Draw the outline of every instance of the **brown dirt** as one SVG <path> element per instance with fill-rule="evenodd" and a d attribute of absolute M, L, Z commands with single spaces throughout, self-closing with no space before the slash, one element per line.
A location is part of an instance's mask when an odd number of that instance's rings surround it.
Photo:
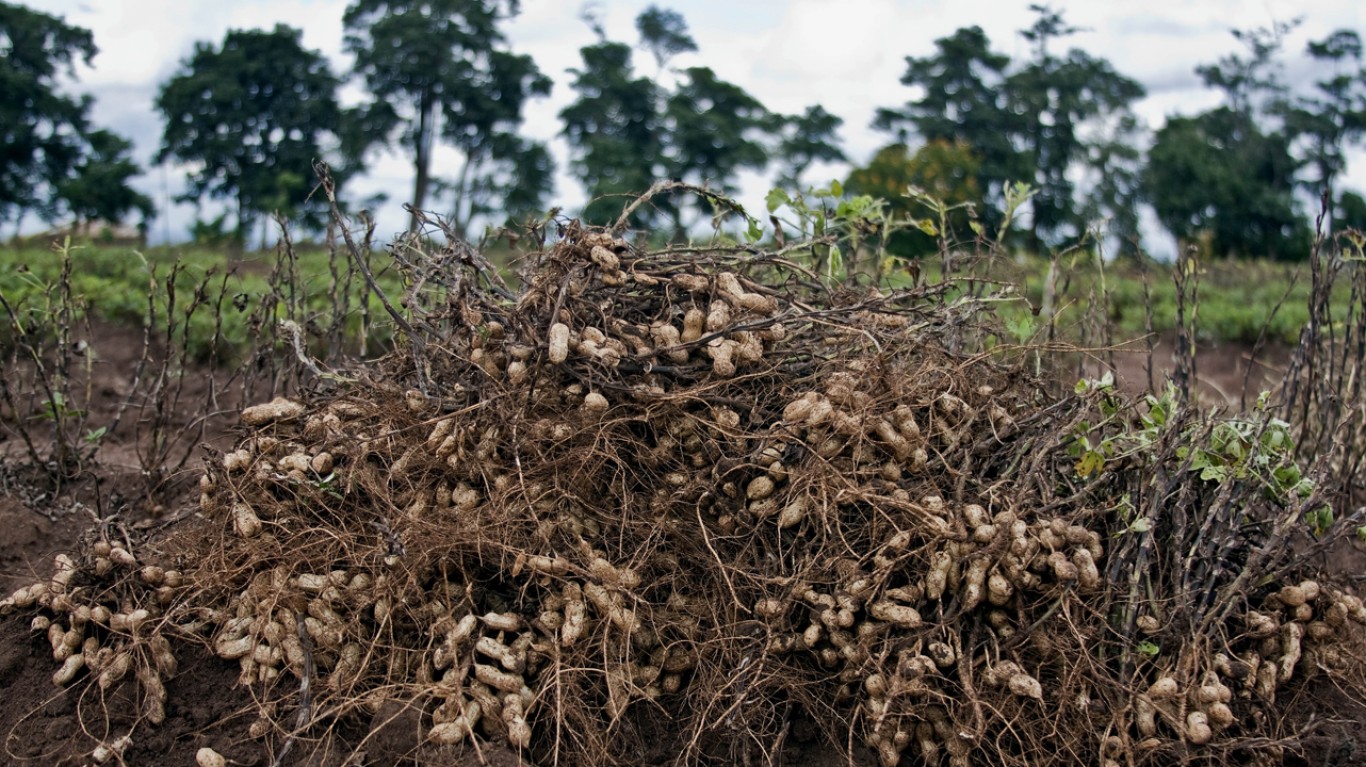
<path fill-rule="evenodd" d="M 132 740 L 121 760 L 127 765 L 193 764 L 197 749 L 210 746 L 237 765 L 274 765 L 282 742 L 249 738 L 254 691 L 238 686 L 236 664 L 222 661 L 196 645 L 177 643 L 180 671 L 167 685 L 167 718 L 159 727 L 136 721 L 137 702 L 131 681 L 102 693 L 96 685 L 80 682 L 61 690 L 49 678 L 55 667 L 45 636 L 29 630 L 30 616 L 21 611 L 0 621 L 0 765 L 86 765 L 95 746 L 129 733 Z M 49 569 L 53 553 L 71 549 L 96 522 L 137 533 L 192 509 L 195 492 L 187 477 L 197 473 L 198 458 L 190 460 L 186 474 L 149 485 L 139 467 L 136 423 L 129 417 L 127 428 L 106 438 L 88 471 L 58 489 L 38 471 L 22 465 L 22 446 L 0 441 L 0 593 L 6 593 Z M 521 765 L 516 754 L 492 746 L 431 748 L 419 741 L 420 722 L 414 713 L 396 707 L 379 711 L 363 731 L 336 730 L 330 739 L 295 743 L 283 764 L 376 765 Z M 1366 702 L 1352 699 L 1323 677 L 1302 689 L 1292 706 L 1301 736 L 1287 751 L 1286 764 L 1325 767 L 1366 765 L 1361 722 L 1366 722 Z M 117 328 L 101 328 L 90 410 L 93 424 L 105 422 L 128 397 L 128 382 L 142 346 L 141 334 Z M 1202 392 L 1236 406 L 1251 355 L 1245 346 L 1203 347 L 1198 360 Z M 811 722 L 796 722 L 785 736 L 781 753 L 772 755 L 773 764 L 833 767 L 850 763 L 842 751 L 824 745 Z M 171 421 L 178 428 L 194 427 L 205 412 L 210 371 L 187 371 L 187 388 Z M 1325 563 L 1331 571 L 1355 574 L 1366 572 L 1366 556 L 1358 545 L 1344 545 L 1329 554 Z M 1130 392 L 1146 388 L 1145 354 L 1119 355 L 1118 378 Z M 1271 379 L 1287 356 L 1284 350 L 1270 350 L 1253 365 L 1251 392 Z M 230 437 L 228 417 L 213 416 L 203 441 L 221 445 Z M 669 722 L 641 722 L 642 744 L 667 741 Z M 642 747 L 641 764 L 661 763 L 669 757 Z M 723 764 L 732 744 L 718 743 L 707 749 Z M 1155 359 L 1165 360 L 1171 341 L 1164 338 Z M 855 764 L 876 764 L 865 751 Z"/>
<path fill-rule="evenodd" d="M 1259 392 L 1277 387 L 1294 350 L 1278 344 L 1257 348 L 1241 343 L 1207 343 L 1198 346 L 1196 356 L 1196 390 L 1205 404 L 1229 408 L 1255 404 Z M 1147 345 L 1141 340 L 1125 343 L 1113 356 L 1116 379 L 1121 389 L 1131 394 L 1138 394 L 1149 390 L 1149 369 L 1151 365 L 1151 380 L 1158 386 L 1176 370 L 1173 355 L 1176 345 L 1175 335 L 1167 334 L 1155 339 L 1150 358 Z M 1097 375 L 1108 361 L 1093 360 L 1087 367 L 1089 375 Z"/>

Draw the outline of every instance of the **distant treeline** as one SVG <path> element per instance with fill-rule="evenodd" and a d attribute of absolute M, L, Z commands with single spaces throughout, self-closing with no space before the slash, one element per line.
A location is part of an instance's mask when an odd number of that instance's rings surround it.
<path fill-rule="evenodd" d="M 1129 248 L 1139 247 L 1139 211 L 1148 204 L 1172 235 L 1221 255 L 1298 259 L 1306 254 L 1314 214 L 1307 201 L 1327 196 L 1329 229 L 1366 228 L 1366 199 L 1335 187 L 1346 168 L 1345 154 L 1366 132 L 1366 71 L 1360 34 L 1345 28 L 1305 47 L 1323 75 L 1308 92 L 1294 92 L 1282 79 L 1280 61 L 1297 24 L 1233 31 L 1241 51 L 1196 69 L 1205 84 L 1223 93 L 1222 105 L 1200 114 L 1170 118 L 1153 134 L 1132 112 L 1145 89 L 1101 57 L 1063 44 L 1080 31 L 1050 6 L 1030 5 L 1035 21 L 1019 33 L 1029 44 L 1029 56 L 1016 60 L 995 51 L 981 27 L 966 27 L 936 41 L 932 54 L 906 58 L 907 103 L 879 109 L 873 125 L 892 141 L 846 179 L 847 193 L 876 195 L 907 216 L 925 216 L 924 195 L 948 203 L 947 224 L 965 232 L 1000 227 L 1022 182 L 1034 191 L 1015 241 L 1037 252 L 1075 240 L 1098 226 Z M 224 200 L 232 218 L 197 223 L 197 237 L 245 236 L 270 211 L 319 227 L 326 214 L 313 190 L 313 161 L 326 160 L 341 191 L 380 151 L 398 151 L 413 162 L 412 206 L 441 211 L 457 231 L 544 215 L 556 170 L 549 149 L 520 133 L 526 102 L 549 94 L 552 82 L 530 57 L 512 51 L 501 26 L 519 10 L 517 0 L 355 0 L 344 12 L 344 49 L 355 58 L 352 71 L 340 74 L 292 28 L 230 30 L 220 43 L 199 42 L 155 98 L 165 125 L 156 159 L 190 169 L 183 201 Z M 814 163 L 846 161 L 838 136 L 842 119 L 816 104 L 795 115 L 778 114 L 707 67 L 671 68 L 675 56 L 698 49 L 682 15 L 653 5 L 637 17 L 635 44 L 610 40 L 596 15 L 583 15 L 598 40 L 581 49 L 582 65 L 568 71 L 575 100 L 559 113 L 573 174 L 592 200 L 578 215 L 602 223 L 656 179 L 672 178 L 732 193 L 741 171 L 769 171 L 780 187 L 799 188 Z M 127 139 L 91 124 L 91 97 L 64 94 L 61 84 L 98 53 L 92 33 L 48 14 L 0 1 L 0 223 L 18 224 L 29 214 L 50 222 L 153 218 L 154 204 L 129 184 L 141 172 Z M 710 210 L 662 197 L 636 211 L 637 223 L 682 234 Z M 434 174 L 431 159 L 438 144 L 453 147 L 464 160 L 452 174 Z M 368 98 L 355 108 L 341 107 L 337 91 L 347 81 L 361 85 Z M 913 256 L 918 241 L 906 234 L 898 246 Z"/>

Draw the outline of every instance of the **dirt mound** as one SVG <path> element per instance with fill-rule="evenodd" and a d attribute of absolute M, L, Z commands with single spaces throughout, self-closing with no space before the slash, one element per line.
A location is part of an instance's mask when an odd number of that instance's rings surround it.
<path fill-rule="evenodd" d="M 47 638 L 62 699 L 120 700 L 90 757 L 133 762 L 129 744 L 174 714 L 183 661 L 200 647 L 237 664 L 236 686 L 210 674 L 223 693 L 206 719 L 251 706 L 222 736 L 195 738 L 193 748 L 257 748 L 275 763 L 432 763 L 489 758 L 545 764 L 770 763 L 801 747 L 896 763 L 1082 764 L 1279 763 L 1300 740 L 1283 707 L 1310 680 L 1331 680 L 1352 696 L 1362 691 L 1366 606 L 1309 570 L 1313 555 L 1338 531 L 1325 476 L 1295 463 L 1288 427 L 1261 412 L 1243 419 L 1210 419 L 1172 393 L 1130 402 L 1101 380 L 1060 395 L 997 349 L 976 300 L 945 284 L 895 292 L 830 289 L 795 263 L 744 247 L 641 252 L 608 233 L 570 227 L 513 292 L 470 250 L 458 245 L 409 263 L 405 349 L 368 372 L 321 371 L 314 393 L 244 409 L 242 438 L 201 479 L 200 516 L 144 541 L 105 535 L 55 563 L 55 575 L 0 602 Z"/>

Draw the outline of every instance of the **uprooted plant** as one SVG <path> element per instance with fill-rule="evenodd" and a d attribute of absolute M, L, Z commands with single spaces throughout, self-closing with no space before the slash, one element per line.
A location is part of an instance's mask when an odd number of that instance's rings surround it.
<path fill-rule="evenodd" d="M 0 601 L 0 610 L 32 609 L 61 663 L 53 682 L 110 688 L 135 678 L 146 726 L 164 717 L 167 642 L 200 642 L 234 663 L 260 703 L 250 733 L 274 749 L 361 750 L 366 744 L 323 737 L 391 710 L 411 711 L 423 739 L 414 756 L 436 760 L 458 744 L 502 744 L 537 764 L 776 763 L 799 723 L 812 723 L 830 744 L 871 751 L 887 767 L 906 761 L 953 765 L 1276 763 L 1295 742 L 1277 700 L 1315 674 L 1362 693 L 1366 606 L 1311 570 L 1312 552 L 1354 524 L 1350 514 L 1322 517 L 1341 497 L 1327 461 L 1296 453 L 1291 429 L 1267 407 L 1239 418 L 1214 418 L 1175 394 L 1129 402 L 1102 379 L 1063 396 L 1021 369 L 1026 354 L 985 349 L 996 330 L 980 299 L 941 283 L 890 291 L 831 286 L 783 252 L 721 242 L 642 252 L 619 235 L 567 222 L 551 247 L 531 255 L 518 289 L 465 243 L 403 252 L 410 290 L 401 303 L 377 296 L 403 330 L 398 350 L 379 365 L 323 378 L 309 395 L 246 408 L 236 448 L 212 459 L 201 481 L 201 517 L 137 545 L 106 538 L 59 562 L 57 575 Z"/>

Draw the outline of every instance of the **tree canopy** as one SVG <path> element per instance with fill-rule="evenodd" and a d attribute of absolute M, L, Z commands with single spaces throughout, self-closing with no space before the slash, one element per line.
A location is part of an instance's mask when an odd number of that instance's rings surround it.
<path fill-rule="evenodd" d="M 437 141 L 447 141 L 465 156 L 460 172 L 442 184 L 453 196 L 454 220 L 462 231 L 472 217 L 486 209 L 492 196 L 538 199 L 548 192 L 549 172 L 537 177 L 542 186 L 532 191 L 523 184 L 508 184 L 518 158 L 507 153 L 528 99 L 550 93 L 551 82 L 528 56 L 511 53 L 499 23 L 519 10 L 517 0 L 355 0 L 344 13 L 345 49 L 356 56 L 354 73 L 374 98 L 367 108 L 367 122 L 379 144 L 400 146 L 412 159 L 414 169 L 413 208 L 424 209 L 432 186 L 431 163 Z M 549 161 L 549 153 L 542 153 L 541 164 Z"/>
<path fill-rule="evenodd" d="M 59 79 L 64 76 L 74 79 L 76 62 L 90 64 L 97 51 L 91 32 L 50 15 L 0 1 L 0 222 L 19 220 L 27 211 L 36 211 L 46 219 L 56 214 L 60 201 L 55 182 L 68 177 L 82 156 L 82 136 L 88 124 L 89 98 L 69 96 L 61 92 Z"/>
<path fill-rule="evenodd" d="M 843 123 L 843 119 L 826 111 L 821 105 L 811 105 L 802 114 L 779 116 L 779 142 L 775 153 L 782 167 L 777 179 L 777 185 L 800 189 L 802 183 L 802 177 L 811 165 L 817 162 L 843 162 L 848 159 L 838 143 L 838 130 Z"/>
<path fill-rule="evenodd" d="M 569 85 L 579 97 L 562 110 L 563 134 L 574 151 L 571 167 L 585 186 L 589 201 L 582 214 L 587 221 L 603 223 L 624 207 L 623 195 L 643 192 L 652 184 L 662 166 L 663 141 L 660 131 L 660 90 L 654 80 L 634 75 L 631 48 L 625 44 L 604 41 L 580 49 L 583 66 L 570 71 L 574 78 Z"/>
<path fill-rule="evenodd" d="M 906 220 L 928 220 L 936 228 L 943 225 L 947 231 L 939 231 L 935 237 L 920 229 L 898 231 L 892 235 L 888 244 L 889 254 L 905 258 L 919 257 L 935 253 L 941 236 L 949 242 L 972 237 L 970 223 L 975 217 L 982 198 L 977 182 L 981 160 L 966 143 L 937 139 L 924 144 L 912 153 L 906 144 L 898 143 L 885 146 L 865 165 L 852 170 L 844 187 L 852 195 L 867 195 L 887 200 L 889 213 Z M 944 204 L 947 214 L 942 222 L 915 197 L 916 192 Z"/>
<path fill-rule="evenodd" d="M 1030 246 L 1036 253 L 1059 242 L 1062 237 L 1077 237 L 1087 229 L 1078 212 L 1085 209 L 1106 207 L 1104 202 L 1079 203 L 1072 170 L 1094 158 L 1083 132 L 1088 123 L 1133 120 L 1130 106 L 1146 93 L 1137 82 L 1116 72 L 1109 62 L 1074 48 L 1059 58 L 1049 48 L 1051 42 L 1083 31 L 1066 24 L 1062 13 L 1047 6 L 1032 5 L 1037 18 L 1021 35 L 1033 45 L 1032 60 L 1008 76 L 1004 89 L 1011 111 L 1020 117 L 1018 141 L 1034 170 L 1032 179 L 1037 191 L 1031 201 Z M 1119 200 L 1120 206 L 1133 206 L 1134 199 Z"/>
<path fill-rule="evenodd" d="M 561 111 L 563 134 L 573 150 L 572 168 L 584 183 L 590 198 L 583 217 L 598 224 L 609 220 L 625 203 L 621 196 L 642 193 L 660 178 L 674 178 L 723 192 L 734 192 L 740 171 L 764 169 L 771 157 L 773 136 L 784 123 L 744 89 L 725 80 L 708 67 L 689 67 L 673 72 L 671 78 L 647 78 L 636 74 L 629 45 L 607 40 L 598 23 L 599 41 L 580 50 L 583 66 L 571 71 L 577 99 Z M 640 47 L 652 53 L 661 69 L 673 56 L 696 47 L 680 14 L 652 6 L 637 17 Z M 684 207 L 673 200 L 658 197 L 649 209 L 642 207 L 636 214 L 637 224 L 664 215 L 672 221 L 675 238 L 685 234 Z M 797 160 L 802 152 L 829 152 L 795 143 L 791 147 Z M 810 130 L 834 129 L 827 124 L 808 126 L 807 142 L 817 138 Z"/>
<path fill-rule="evenodd" d="M 279 24 L 272 30 L 229 30 L 220 46 L 201 42 L 175 75 L 163 85 L 155 103 L 166 119 L 159 159 L 173 159 L 189 165 L 189 187 L 182 199 L 197 200 L 205 195 L 234 202 L 240 238 L 245 237 L 258 216 L 276 210 L 289 214 L 302 213 L 313 184 L 312 165 L 338 146 L 343 116 L 335 98 L 339 83 L 321 53 L 303 48 L 299 30 Z"/>
<path fill-rule="evenodd" d="M 1147 193 L 1162 224 L 1178 238 L 1190 243 L 1207 234 L 1214 254 L 1247 257 L 1269 257 L 1291 260 L 1304 258 L 1308 251 L 1309 235 L 1306 221 L 1297 213 L 1292 196 L 1295 165 L 1284 134 L 1262 132 L 1248 117 L 1227 106 L 1192 117 L 1171 117 L 1157 133 L 1144 177 Z"/>
<path fill-rule="evenodd" d="M 1342 194 L 1336 187 L 1337 178 L 1346 170 L 1346 150 L 1359 143 L 1366 134 L 1366 67 L 1363 63 L 1363 44 L 1357 32 L 1340 28 L 1321 40 L 1308 42 L 1307 53 L 1316 63 L 1331 68 L 1331 76 L 1315 81 L 1316 92 L 1299 98 L 1286 114 L 1286 128 L 1291 137 L 1302 145 L 1305 164 L 1310 174 L 1303 184 L 1312 194 L 1327 194 L 1334 204 L 1329 207 L 1330 219 L 1336 219 L 1335 211 Z"/>
<path fill-rule="evenodd" d="M 87 135 L 88 149 L 74 168 L 71 177 L 57 181 L 57 195 L 79 223 L 88 221 L 101 220 L 115 223 L 123 221 L 130 213 L 137 212 L 144 226 L 156 214 L 152 199 L 130 187 L 131 179 L 141 174 L 142 170 L 131 156 L 132 142 L 107 130 L 94 130 Z"/>
<path fill-rule="evenodd" d="M 873 127 L 892 133 L 901 144 L 909 141 L 913 136 L 926 143 L 939 141 L 969 145 L 980 161 L 974 181 L 987 203 L 982 218 L 994 224 L 1000 217 L 999 207 L 1006 184 L 1031 178 L 1033 174 L 1027 155 L 1017 147 L 1011 137 L 1019 135 L 1023 127 L 1022 117 L 1008 109 L 1004 89 L 1010 57 L 992 51 L 988 37 L 979 26 L 960 28 L 953 34 L 935 41 L 935 53 L 925 57 L 906 57 L 907 68 L 900 83 L 917 89 L 921 95 L 899 108 L 879 108 Z"/>

